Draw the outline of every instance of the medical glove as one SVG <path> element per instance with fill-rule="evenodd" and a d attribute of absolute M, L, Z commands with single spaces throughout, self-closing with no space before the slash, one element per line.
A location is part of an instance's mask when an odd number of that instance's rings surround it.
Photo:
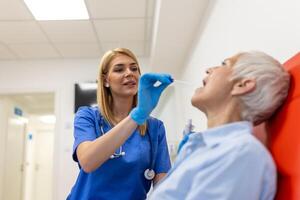
<path fill-rule="evenodd" d="M 183 138 L 180 142 L 178 146 L 177 154 L 179 154 L 179 153 L 184 145 L 188 142 L 189 138 L 189 137 L 191 133 L 186 133 L 188 134 L 185 134 Z"/>
<path fill-rule="evenodd" d="M 140 125 L 144 123 L 149 116 L 152 111 L 156 106 L 163 91 L 167 86 L 173 82 L 173 78 L 168 74 L 148 73 L 146 73 L 140 77 L 138 89 L 138 101 L 137 105 L 130 113 L 131 118 L 138 124 Z M 160 82 L 161 84 L 157 86 L 156 85 L 157 82 Z"/>

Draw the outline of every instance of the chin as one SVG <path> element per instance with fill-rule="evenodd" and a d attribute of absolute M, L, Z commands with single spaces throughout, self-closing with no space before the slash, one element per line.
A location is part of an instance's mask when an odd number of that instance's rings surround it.
<path fill-rule="evenodd" d="M 197 100 L 197 99 L 194 95 L 191 99 L 191 104 L 195 107 L 197 107 L 198 103 L 199 105 L 199 100 Z"/>
<path fill-rule="evenodd" d="M 192 106 L 193 106 L 203 112 L 205 110 L 201 108 L 203 108 L 202 102 L 203 103 L 201 100 L 201 99 L 198 98 L 198 100 L 194 95 L 191 100 L 191 102 Z"/>
<path fill-rule="evenodd" d="M 125 94 L 129 94 L 133 95 L 137 94 L 137 88 L 133 88 L 129 89 L 124 89 L 123 92 Z"/>
<path fill-rule="evenodd" d="M 129 91 L 127 92 L 126 92 L 122 95 L 127 96 L 134 96 L 138 93 L 135 91 L 131 91 L 133 92 Z"/>

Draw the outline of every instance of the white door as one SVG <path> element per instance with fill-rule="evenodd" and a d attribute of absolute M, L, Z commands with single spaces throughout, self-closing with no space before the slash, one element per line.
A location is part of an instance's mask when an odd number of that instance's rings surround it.
<path fill-rule="evenodd" d="M 8 119 L 7 133 L 6 138 L 5 158 L 4 181 L 4 189 L 3 191 L 5 200 L 21 200 L 22 194 L 22 186 L 23 170 L 24 148 L 25 130 L 26 126 L 24 122 L 20 118 L 16 117 L 12 117 Z"/>
<path fill-rule="evenodd" d="M 35 135 L 35 177 L 34 196 L 34 200 L 52 200 L 52 186 L 53 180 L 52 182 L 53 168 L 53 148 L 54 130 L 52 131 L 48 131 L 42 130 L 44 131 L 38 131 Z"/>

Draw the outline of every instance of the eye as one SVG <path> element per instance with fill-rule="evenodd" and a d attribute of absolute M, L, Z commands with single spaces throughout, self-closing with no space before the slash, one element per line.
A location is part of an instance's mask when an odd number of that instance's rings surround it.
<path fill-rule="evenodd" d="M 133 72 L 138 71 L 138 67 L 136 66 L 131 66 L 131 71 L 135 71 Z"/>
<path fill-rule="evenodd" d="M 221 65 L 222 63 L 222 66 L 226 66 L 226 61 L 222 61 Z"/>
<path fill-rule="evenodd" d="M 124 69 L 123 65 L 115 65 L 113 68 L 113 72 L 122 72 Z"/>
<path fill-rule="evenodd" d="M 124 70 L 121 68 L 116 68 L 112 71 L 117 72 L 122 72 Z"/>

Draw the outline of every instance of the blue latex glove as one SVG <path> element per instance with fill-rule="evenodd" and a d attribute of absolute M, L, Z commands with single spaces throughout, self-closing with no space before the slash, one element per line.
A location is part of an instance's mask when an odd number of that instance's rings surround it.
<path fill-rule="evenodd" d="M 130 113 L 131 118 L 138 124 L 140 125 L 144 123 L 149 116 L 152 111 L 156 106 L 163 91 L 167 86 L 173 82 L 173 78 L 168 74 L 149 73 L 145 73 L 147 74 L 142 75 L 139 81 L 138 94 L 138 102 L 137 107 L 134 108 Z M 158 81 L 162 84 L 156 87 L 153 85 Z"/>
<path fill-rule="evenodd" d="M 183 138 L 180 142 L 178 146 L 177 154 L 179 154 L 179 153 L 184 145 L 188 142 L 189 138 L 189 137 L 191 133 L 186 133 L 188 134 L 185 134 Z"/>

